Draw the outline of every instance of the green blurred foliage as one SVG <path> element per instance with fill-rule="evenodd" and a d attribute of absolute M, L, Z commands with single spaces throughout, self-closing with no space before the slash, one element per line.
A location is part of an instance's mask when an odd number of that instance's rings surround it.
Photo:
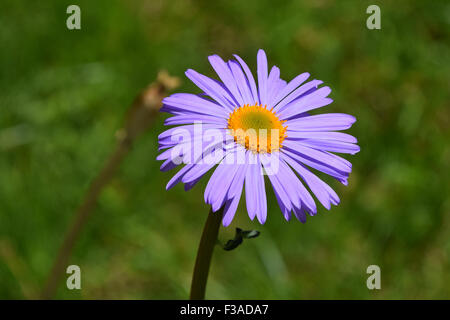
<path fill-rule="evenodd" d="M 450 298 L 449 102 L 450 64 L 450 3 L 446 1 L 385 1 L 378 3 L 381 8 L 382 30 L 368 30 L 366 9 L 373 1 L 265 1 L 112 0 L 80 1 L 82 30 L 71 31 L 66 28 L 66 8 L 75 1 L 30 1 L 2 0 L 0 17 L 0 298 L 32 298 L 44 282 L 66 230 L 90 182 L 94 178 L 115 145 L 114 135 L 134 97 L 163 69 L 184 79 L 179 92 L 199 92 L 182 74 L 189 67 L 213 77 L 206 56 L 216 53 L 227 59 L 236 52 L 255 68 L 257 48 L 265 48 L 270 64 L 279 66 L 286 80 L 306 71 L 331 86 L 334 102 L 320 112 L 345 112 L 356 116 L 358 120 L 349 132 L 358 138 L 362 152 L 349 158 L 354 168 L 347 187 L 326 178 L 342 198 L 341 204 L 328 212 L 323 208 L 304 225 L 296 221 L 286 222 L 277 207 L 273 194 L 269 192 L 269 218 L 264 226 L 249 220 L 242 200 L 235 220 L 230 227 L 221 230 L 220 239 L 224 241 L 233 237 L 235 227 L 260 230 L 262 235 L 229 252 L 217 249 L 213 260 L 207 298 L 270 299 L 349 298 L 353 299 Z M 205 182 L 186 193 L 180 185 L 167 192 L 164 187 L 173 173 L 160 173 L 157 160 L 157 136 L 163 129 L 163 114 L 155 126 L 136 143 L 111 183 L 103 192 L 92 218 L 81 235 L 70 261 L 82 269 L 82 291 L 68 291 L 62 282 L 56 298 L 92 299 L 96 298 L 187 299 L 197 246 L 208 209 L 202 195 Z M 372 264 L 381 266 L 382 289 L 371 291 L 366 288 L 366 267 Z"/>

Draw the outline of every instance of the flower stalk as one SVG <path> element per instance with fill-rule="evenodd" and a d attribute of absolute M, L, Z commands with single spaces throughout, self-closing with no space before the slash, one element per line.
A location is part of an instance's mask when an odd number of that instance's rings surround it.
<path fill-rule="evenodd" d="M 205 297 L 205 292 L 211 261 L 215 245 L 216 245 L 218 237 L 218 233 L 222 219 L 224 207 L 215 212 L 211 208 L 206 221 L 202 234 L 198 250 L 191 285 L 190 300 L 203 300 Z"/>

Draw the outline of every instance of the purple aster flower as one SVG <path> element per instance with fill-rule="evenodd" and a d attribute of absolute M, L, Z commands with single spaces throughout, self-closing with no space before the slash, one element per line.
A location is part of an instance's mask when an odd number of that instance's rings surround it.
<path fill-rule="evenodd" d="M 223 225 L 227 226 L 232 222 L 244 188 L 248 215 L 252 220 L 256 217 L 261 224 L 265 223 L 267 214 L 266 188 L 264 174 L 268 176 L 280 208 L 286 220 L 290 220 L 293 213 L 297 219 L 304 223 L 307 215 L 316 215 L 317 208 L 314 200 L 304 183 L 326 209 L 330 209 L 331 204 L 337 205 L 340 200 L 334 189 L 309 170 L 313 169 L 328 174 L 346 186 L 352 167 L 351 162 L 331 152 L 356 154 L 360 149 L 354 136 L 336 131 L 349 129 L 356 120 L 353 116 L 340 113 L 329 113 L 310 116 L 309 111 L 328 105 L 333 101 L 327 97 L 332 90 L 327 86 L 319 87 L 323 82 L 316 79 L 306 82 L 310 74 L 302 73 L 288 83 L 280 78 L 280 70 L 274 65 L 269 73 L 265 51 L 259 50 L 257 56 L 257 84 L 248 66 L 239 56 L 235 55 L 236 60 L 225 62 L 217 55 L 210 56 L 209 61 L 222 82 L 215 80 L 190 69 L 186 71 L 186 76 L 202 90 L 202 94 L 177 93 L 164 99 L 162 111 L 172 114 L 166 121 L 165 125 L 181 125 L 170 129 L 159 135 L 159 150 L 165 150 L 156 158 L 164 161 L 160 169 L 164 171 L 172 169 L 181 163 L 185 164 L 168 183 L 167 190 L 179 182 L 185 183 L 185 190 L 189 190 L 209 171 L 215 167 L 204 192 L 205 202 L 211 205 L 214 212 L 224 207 Z"/>

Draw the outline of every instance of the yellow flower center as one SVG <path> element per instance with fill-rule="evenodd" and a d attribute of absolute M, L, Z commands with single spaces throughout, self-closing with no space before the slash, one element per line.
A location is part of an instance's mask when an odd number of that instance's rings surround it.
<path fill-rule="evenodd" d="M 284 120 L 280 120 L 274 112 L 266 106 L 256 104 L 254 105 L 245 105 L 235 109 L 230 115 L 228 121 L 228 129 L 231 129 L 231 133 L 234 137 L 234 140 L 244 146 L 250 151 L 261 153 L 276 151 L 280 149 L 283 141 L 286 137 L 286 132 L 287 126 L 283 126 Z"/>

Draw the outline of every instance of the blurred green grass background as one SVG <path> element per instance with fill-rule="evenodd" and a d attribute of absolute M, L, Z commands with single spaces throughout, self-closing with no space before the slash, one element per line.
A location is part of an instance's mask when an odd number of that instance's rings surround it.
<path fill-rule="evenodd" d="M 347 187 L 326 179 L 341 197 L 341 204 L 328 212 L 323 208 L 304 225 L 296 221 L 286 222 L 270 192 L 268 220 L 263 226 L 249 220 L 242 201 L 235 220 L 229 228 L 221 230 L 220 240 L 232 238 L 235 227 L 261 230 L 261 236 L 230 252 L 216 249 L 206 296 L 212 299 L 350 299 L 450 298 L 449 102 L 450 64 L 450 3 L 446 1 L 272 1 L 102 0 L 77 2 L 81 9 L 81 31 L 71 31 L 66 28 L 66 9 L 73 1 L 28 1 L 2 0 L 0 15 L 0 298 L 31 298 L 43 284 L 73 214 L 92 180 L 115 145 L 114 135 L 134 97 L 164 69 L 184 80 L 179 92 L 199 92 L 183 75 L 188 67 L 214 77 L 206 56 L 216 53 L 227 59 L 236 52 L 255 69 L 257 48 L 265 48 L 270 64 L 280 66 L 283 78 L 289 80 L 299 73 L 307 71 L 331 87 L 334 103 L 319 111 L 350 113 L 359 119 L 348 132 L 358 137 L 362 152 L 350 158 L 354 169 Z M 81 235 L 70 261 L 82 269 L 82 290 L 69 291 L 62 280 L 56 298 L 72 299 L 182 299 L 187 298 L 196 251 L 208 209 L 202 197 L 205 182 L 186 193 L 180 185 L 166 193 L 165 185 L 173 173 L 160 173 L 157 160 L 157 136 L 163 129 L 161 115 L 156 125 L 137 142 L 109 186 L 104 190 L 92 218 Z M 371 291 L 366 288 L 366 267 L 372 264 L 380 265 L 382 289 Z M 368 30 L 366 9 L 371 3 L 381 6 L 382 30 Z"/>

